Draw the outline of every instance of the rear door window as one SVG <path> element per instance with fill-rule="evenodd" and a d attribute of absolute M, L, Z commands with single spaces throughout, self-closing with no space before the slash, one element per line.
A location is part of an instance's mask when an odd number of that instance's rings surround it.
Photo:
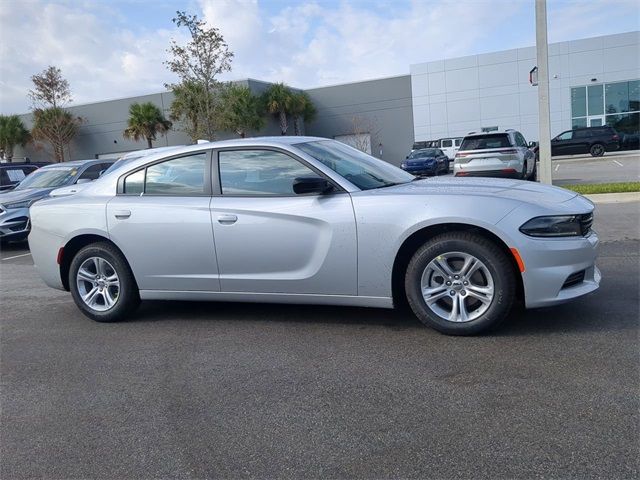
<path fill-rule="evenodd" d="M 450 139 L 445 139 L 447 140 L 442 140 L 442 144 L 441 147 L 444 148 L 450 147 L 453 145 L 453 141 Z"/>
<path fill-rule="evenodd" d="M 464 138 L 460 150 L 480 150 L 487 149 L 506 148 L 511 147 L 511 143 L 508 134 L 495 134 L 491 135 L 481 135 Z"/>

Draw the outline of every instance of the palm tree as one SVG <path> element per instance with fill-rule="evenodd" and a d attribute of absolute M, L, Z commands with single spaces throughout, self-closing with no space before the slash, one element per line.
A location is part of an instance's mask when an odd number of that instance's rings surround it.
<path fill-rule="evenodd" d="M 288 122 L 287 115 L 289 111 L 290 98 L 292 94 L 291 90 L 283 83 L 278 83 L 270 86 L 263 94 L 263 101 L 267 112 L 278 117 L 281 130 L 281 135 L 286 135 L 288 128 Z"/>
<path fill-rule="evenodd" d="M 2 152 L 4 157 L 10 162 L 12 161 L 15 145 L 25 146 L 28 141 L 30 141 L 30 134 L 20 119 L 17 115 L 0 115 L 0 149 Z"/>
<path fill-rule="evenodd" d="M 296 92 L 298 93 L 293 93 L 289 99 L 289 110 L 293 118 L 294 130 L 294 135 L 300 135 L 302 130 L 301 127 L 301 120 L 304 120 L 305 126 L 308 122 L 312 121 L 316 114 L 316 108 L 306 92 Z"/>
<path fill-rule="evenodd" d="M 156 139 L 157 134 L 164 135 L 172 127 L 172 122 L 164 118 L 160 109 L 154 104 L 150 102 L 140 104 L 136 103 L 130 104 L 129 113 L 128 126 L 123 133 L 124 138 L 138 141 L 142 138 L 146 139 L 148 144 L 148 148 L 152 148 L 152 141 Z"/>
<path fill-rule="evenodd" d="M 233 131 L 244 139 L 248 130 L 260 130 L 264 125 L 264 119 L 260 111 L 259 99 L 253 95 L 251 91 L 248 87 L 234 84 L 230 84 L 223 92 L 221 98 L 222 102 L 221 106 L 220 127 L 225 130 Z"/>

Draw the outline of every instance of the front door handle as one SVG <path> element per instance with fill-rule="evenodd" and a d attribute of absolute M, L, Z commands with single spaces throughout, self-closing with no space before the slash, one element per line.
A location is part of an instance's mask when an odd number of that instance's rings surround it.
<path fill-rule="evenodd" d="M 115 218 L 120 219 L 126 219 L 130 217 L 131 215 L 131 211 L 129 210 L 118 210 L 114 212 L 114 214 Z"/>
<path fill-rule="evenodd" d="M 237 220 L 237 215 L 227 214 L 226 215 L 222 215 L 218 216 L 218 222 L 221 224 L 225 225 L 229 225 L 234 224 Z"/>

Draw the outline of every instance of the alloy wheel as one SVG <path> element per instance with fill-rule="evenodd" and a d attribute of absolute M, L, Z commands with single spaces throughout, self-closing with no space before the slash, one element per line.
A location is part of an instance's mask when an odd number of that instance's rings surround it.
<path fill-rule="evenodd" d="M 492 275 L 485 264 L 475 256 L 462 252 L 449 252 L 437 256 L 426 266 L 421 279 L 421 288 L 422 296 L 428 308 L 441 318 L 451 322 L 467 322 L 475 320 L 484 314 L 490 306 L 494 297 L 494 283 Z"/>
<path fill-rule="evenodd" d="M 79 295 L 83 302 L 90 308 L 96 311 L 103 312 L 109 310 L 117 303 L 120 292 L 120 281 L 117 273 L 114 267 L 106 259 L 99 257 L 89 257 L 81 264 L 76 276 L 76 281 Z"/>

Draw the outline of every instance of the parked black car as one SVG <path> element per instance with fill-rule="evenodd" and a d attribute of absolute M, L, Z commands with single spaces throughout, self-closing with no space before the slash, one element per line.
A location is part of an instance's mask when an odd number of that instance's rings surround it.
<path fill-rule="evenodd" d="M 28 175 L 45 164 L 41 163 L 33 163 L 18 162 L 14 163 L 0 163 L 0 192 L 11 190 Z"/>
<path fill-rule="evenodd" d="M 582 154 L 590 153 L 594 157 L 602 156 L 605 152 L 618 150 L 620 147 L 620 137 L 614 128 L 607 126 L 601 126 L 597 127 L 592 127 L 578 128 L 563 132 L 551 140 L 551 151 L 553 156 L 561 155 Z"/>

